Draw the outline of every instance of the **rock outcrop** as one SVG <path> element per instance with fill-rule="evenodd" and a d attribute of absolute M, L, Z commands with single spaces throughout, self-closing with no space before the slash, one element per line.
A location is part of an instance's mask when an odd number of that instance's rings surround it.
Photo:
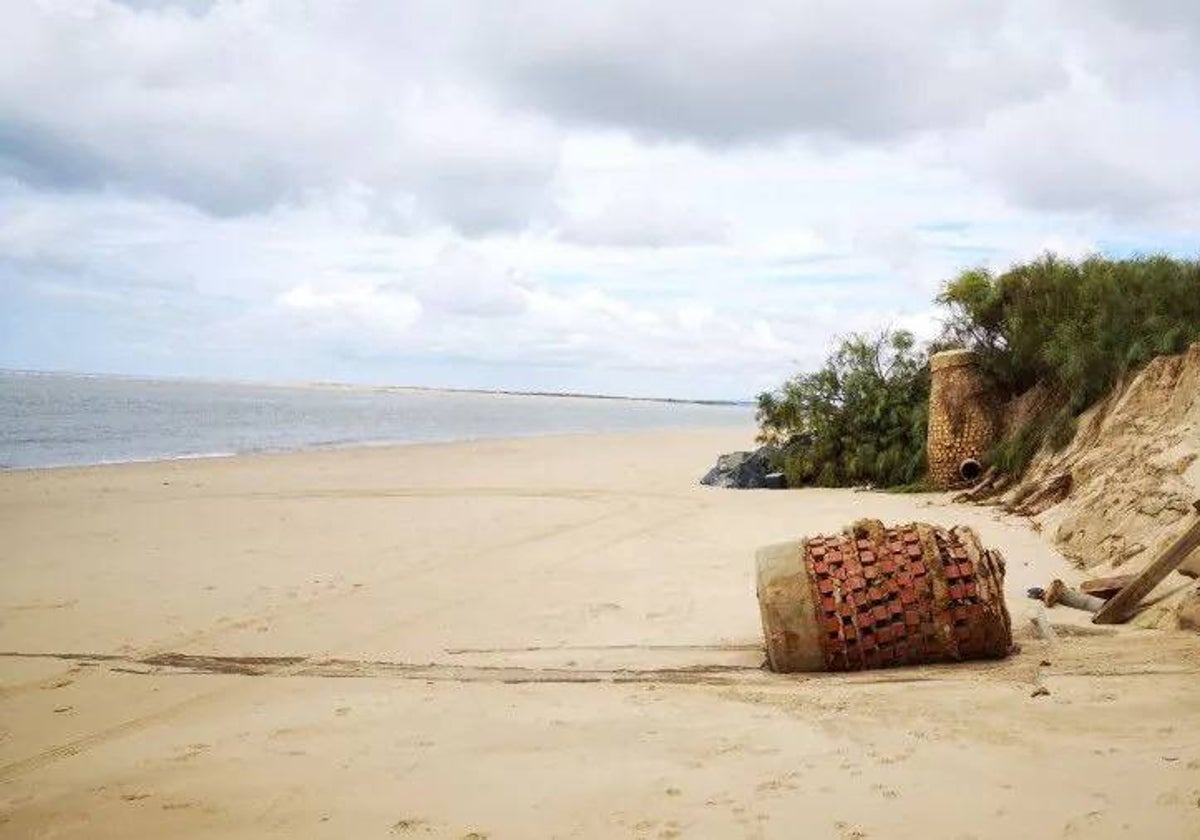
<path fill-rule="evenodd" d="M 773 471 L 773 463 L 778 453 L 777 448 L 770 446 L 763 446 L 756 450 L 729 453 L 719 456 L 717 463 L 699 482 L 704 485 L 727 488 L 754 489 L 760 488 L 779 489 L 786 487 L 786 482 L 782 474 Z"/>

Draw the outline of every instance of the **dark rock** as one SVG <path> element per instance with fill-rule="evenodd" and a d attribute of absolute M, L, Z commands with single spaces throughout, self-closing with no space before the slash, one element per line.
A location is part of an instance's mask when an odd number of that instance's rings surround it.
<path fill-rule="evenodd" d="M 773 472 L 764 475 L 764 488 L 769 489 L 787 489 L 787 483 L 785 474 L 781 472 Z"/>
<path fill-rule="evenodd" d="M 764 446 L 752 452 L 734 452 L 719 456 L 716 466 L 701 479 L 701 484 L 718 487 L 750 489 L 771 487 L 778 489 L 786 487 L 786 481 L 781 473 L 772 472 L 774 460 L 778 452 L 773 446 Z"/>

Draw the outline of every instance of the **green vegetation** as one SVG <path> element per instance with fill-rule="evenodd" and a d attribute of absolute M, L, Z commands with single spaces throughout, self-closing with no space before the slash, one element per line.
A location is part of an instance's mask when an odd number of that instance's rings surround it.
<path fill-rule="evenodd" d="M 997 275 L 978 269 L 963 272 L 945 286 L 937 301 L 950 310 L 942 341 L 975 350 L 1001 397 L 1014 397 L 1037 385 L 1046 396 L 1031 420 L 998 444 L 990 459 L 998 468 L 1019 475 L 1043 444 L 1059 449 L 1072 439 L 1077 415 L 1110 392 L 1119 379 L 1159 355 L 1178 353 L 1200 338 L 1200 261 L 1177 260 L 1162 256 L 1115 260 L 1095 256 L 1075 263 L 1049 255 Z"/>
<path fill-rule="evenodd" d="M 1122 377 L 1157 356 L 1179 352 L 1200 338 L 1200 261 L 1153 257 L 1114 260 L 1096 256 L 1075 262 L 1048 255 L 997 275 L 982 269 L 966 270 L 945 285 L 937 300 L 948 312 L 943 334 L 930 350 L 959 346 L 975 350 L 1002 398 L 1013 398 L 1036 386 L 1042 394 L 1030 419 L 997 445 L 989 460 L 1003 471 L 1018 475 L 1042 446 L 1062 447 L 1073 437 L 1076 415 L 1107 394 Z M 871 484 L 886 486 L 913 484 L 923 472 L 928 375 L 926 350 L 916 348 L 910 334 L 887 332 L 877 337 L 854 336 L 844 339 L 820 371 L 791 379 L 779 391 L 760 395 L 758 416 L 764 440 L 784 444 L 782 465 L 792 486 Z"/>
<path fill-rule="evenodd" d="M 927 358 L 910 333 L 886 331 L 877 336 L 852 335 L 842 341 L 820 370 L 788 380 L 779 391 L 759 395 L 758 415 L 762 440 L 781 446 L 781 465 L 791 486 L 843 486 L 868 483 L 885 486 L 908 484 L 918 479 L 925 469 L 925 437 L 929 383 Z"/>
<path fill-rule="evenodd" d="M 1160 355 L 1180 352 L 1200 337 L 1200 262 L 1157 257 L 1116 260 L 1094 257 L 1075 263 L 1048 255 L 995 276 L 979 269 L 964 272 L 945 286 L 937 301 L 950 309 L 943 340 L 980 352 L 985 369 L 1006 395 L 1016 395 L 1041 382 L 1076 414 L 1109 392 L 1120 376 Z"/>

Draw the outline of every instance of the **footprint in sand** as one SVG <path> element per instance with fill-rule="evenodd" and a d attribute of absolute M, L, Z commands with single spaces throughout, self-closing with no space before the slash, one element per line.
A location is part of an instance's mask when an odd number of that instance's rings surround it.
<path fill-rule="evenodd" d="M 587 612 L 589 616 L 594 617 L 610 612 L 619 611 L 621 608 L 619 604 L 608 602 L 601 603 L 589 604 L 587 607 Z"/>
<path fill-rule="evenodd" d="M 11 611 L 28 611 L 51 610 L 67 609 L 75 606 L 79 601 L 73 600 L 50 602 L 37 602 L 26 604 L 19 604 L 6 607 Z"/>
<path fill-rule="evenodd" d="M 179 753 L 171 758 L 172 761 L 178 762 L 182 762 L 190 760 L 200 755 L 211 747 L 205 743 L 193 743 L 181 748 Z"/>
<path fill-rule="evenodd" d="M 759 783 L 755 789 L 760 793 L 778 793 L 785 790 L 795 790 L 799 787 L 788 779 L 794 778 L 796 774 L 791 774 L 782 778 L 772 779 Z"/>
<path fill-rule="evenodd" d="M 420 818 L 406 818 L 397 821 L 391 828 L 391 834 L 399 834 L 414 833 L 420 831 L 429 832 L 433 830 L 429 825 L 427 820 Z"/>
<path fill-rule="evenodd" d="M 184 801 L 172 801 L 166 802 L 161 805 L 161 809 L 170 811 L 177 810 L 184 810 L 196 807 L 199 803 L 193 800 L 186 800 Z"/>
<path fill-rule="evenodd" d="M 1079 836 L 1084 837 L 1091 836 L 1093 833 L 1087 824 L 1099 819 L 1103 815 L 1104 811 L 1091 811 L 1079 818 L 1075 818 L 1068 821 L 1064 826 L 1062 832 L 1062 837 L 1072 837 Z"/>

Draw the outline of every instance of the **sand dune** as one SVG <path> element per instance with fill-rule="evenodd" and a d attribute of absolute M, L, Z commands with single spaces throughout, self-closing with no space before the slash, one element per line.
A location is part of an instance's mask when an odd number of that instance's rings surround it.
<path fill-rule="evenodd" d="M 845 524 L 858 516 L 970 524 L 1009 557 L 1008 599 L 1018 626 L 1026 625 L 1024 588 L 1078 575 L 1025 522 L 924 497 L 829 491 L 721 491 L 694 484 L 718 451 L 747 445 L 750 431 L 648 433 L 386 448 L 0 474 L 0 836 L 579 837 L 1200 837 L 1200 658 L 1194 636 L 1127 632 L 1096 636 L 1080 614 L 1054 611 L 1064 630 L 1053 644 L 1022 637 L 1023 653 L 1003 663 L 782 678 L 762 671 L 752 557 L 755 546 Z M 1030 697 L 1035 678 L 1051 689 L 1049 697 Z"/>

